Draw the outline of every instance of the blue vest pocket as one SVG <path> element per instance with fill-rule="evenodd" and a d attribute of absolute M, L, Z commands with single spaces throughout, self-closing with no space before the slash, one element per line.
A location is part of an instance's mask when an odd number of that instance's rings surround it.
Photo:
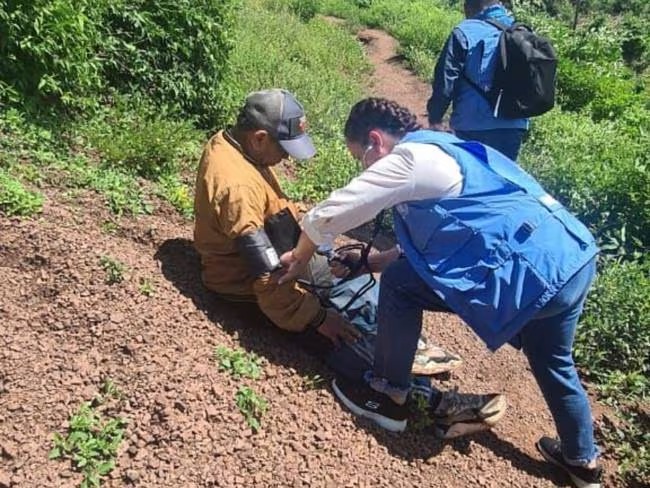
<path fill-rule="evenodd" d="M 497 267 L 489 263 L 473 268 L 465 278 L 454 283 L 453 287 L 456 292 L 453 301 L 463 305 L 465 309 L 460 315 L 466 317 L 471 317 L 476 324 L 468 323 L 498 334 L 504 330 L 514 319 L 522 315 L 522 312 L 533 306 L 548 289 L 548 284 L 544 278 L 540 276 L 527 260 L 517 253 L 513 253 Z"/>
<path fill-rule="evenodd" d="M 475 234 L 474 230 L 459 220 L 440 205 L 436 204 L 428 208 L 420 207 L 416 204 L 410 204 L 409 209 L 409 218 L 406 224 L 409 232 L 412 243 L 419 253 L 425 256 L 430 269 L 434 270 L 455 255 Z M 415 226 L 414 223 L 421 223 Z"/>

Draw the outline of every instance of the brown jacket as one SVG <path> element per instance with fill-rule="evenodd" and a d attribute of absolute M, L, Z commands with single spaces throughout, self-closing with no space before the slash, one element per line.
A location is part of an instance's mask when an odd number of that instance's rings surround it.
<path fill-rule="evenodd" d="M 251 232 L 263 227 L 265 219 L 287 207 L 297 217 L 295 206 L 284 195 L 271 168 L 256 166 L 244 157 L 236 142 L 220 131 L 207 142 L 202 155 L 195 188 L 195 221 L 194 238 L 195 246 L 201 257 L 203 281 L 208 288 L 223 295 L 235 298 L 256 300 L 261 309 L 277 327 L 293 331 L 302 331 L 311 323 L 322 317 L 323 312 L 317 298 L 293 282 L 282 285 L 274 284 L 268 274 L 256 279 L 250 275 L 246 264 L 239 254 L 235 242 L 237 237 Z"/>

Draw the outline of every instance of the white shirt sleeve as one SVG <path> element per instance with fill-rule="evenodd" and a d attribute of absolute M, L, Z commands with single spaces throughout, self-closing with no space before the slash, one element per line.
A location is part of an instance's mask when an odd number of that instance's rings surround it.
<path fill-rule="evenodd" d="M 341 234 L 373 219 L 381 210 L 392 207 L 403 202 L 457 196 L 462 188 L 463 178 L 459 166 L 455 160 L 435 145 L 411 143 L 397 145 L 393 152 L 376 162 L 343 188 L 335 191 L 325 200 L 310 210 L 303 218 L 302 225 L 304 231 L 314 243 L 318 245 L 331 243 L 337 235 Z"/>

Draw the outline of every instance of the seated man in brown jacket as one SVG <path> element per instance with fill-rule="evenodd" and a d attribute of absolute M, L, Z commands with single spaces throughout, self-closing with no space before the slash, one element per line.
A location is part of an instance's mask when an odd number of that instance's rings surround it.
<path fill-rule="evenodd" d="M 219 132 L 207 142 L 202 155 L 195 188 L 195 246 L 201 257 L 203 283 L 224 299 L 255 302 L 274 325 L 296 334 L 300 343 L 323 358 L 336 372 L 354 380 L 361 381 L 366 371 L 371 370 L 374 353 L 374 337 L 365 337 L 339 313 L 322 305 L 318 297 L 294 281 L 278 285 L 275 272 L 281 268 L 278 253 L 292 248 L 295 242 L 290 242 L 286 249 L 277 249 L 278 243 L 270 240 L 272 223 L 281 220 L 295 222 L 297 211 L 294 204 L 285 196 L 271 167 L 289 156 L 298 159 L 310 159 L 316 152 L 305 130 L 306 120 L 303 108 L 293 95 L 285 90 L 275 89 L 251 93 L 246 99 L 234 127 Z M 451 425 L 458 419 L 476 424 L 478 431 L 493 424 L 485 419 L 499 419 L 505 409 L 505 399 L 500 395 L 462 395 L 455 392 L 429 392 L 436 399 L 430 414 L 444 422 L 442 436 L 452 437 L 459 431 L 466 433 L 467 429 L 451 429 Z M 306 280 L 321 283 L 331 280 L 326 258 L 312 261 Z M 453 355 L 439 361 L 453 364 Z"/>

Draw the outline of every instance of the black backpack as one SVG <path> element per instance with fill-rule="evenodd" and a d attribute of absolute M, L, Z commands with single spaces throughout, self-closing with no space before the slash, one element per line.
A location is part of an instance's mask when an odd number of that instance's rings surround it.
<path fill-rule="evenodd" d="M 499 52 L 491 89 L 486 92 L 472 80 L 465 75 L 465 80 L 487 99 L 494 111 L 494 116 L 504 118 L 523 118 L 540 115 L 554 107 L 557 58 L 554 50 L 548 40 L 534 33 L 532 29 L 524 24 L 516 23 L 509 27 L 490 19 L 483 20 L 502 31 L 499 41 Z"/>

